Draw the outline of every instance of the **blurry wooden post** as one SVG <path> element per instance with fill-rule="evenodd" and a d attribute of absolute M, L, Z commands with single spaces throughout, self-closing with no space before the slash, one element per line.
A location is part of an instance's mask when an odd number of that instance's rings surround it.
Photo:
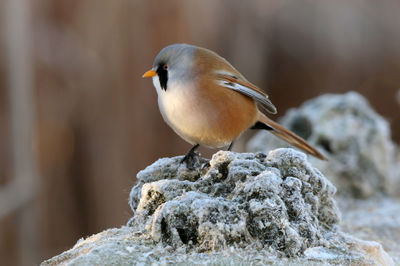
<path fill-rule="evenodd" d="M 22 265 L 29 265 L 36 264 L 38 259 L 38 255 L 37 213 L 37 209 L 34 202 L 39 179 L 38 178 L 36 166 L 36 158 L 33 153 L 32 144 L 34 133 L 35 117 L 34 113 L 33 74 L 31 57 L 30 0 L 6 0 L 4 7 L 3 14 L 5 25 L 6 47 L 7 61 L 9 68 L 9 80 L 8 78 L 10 107 L 13 160 L 13 169 L 14 179 L 8 184 L 0 189 L 0 218 L 10 212 L 16 212 L 16 226 L 19 234 L 18 241 L 19 263 Z"/>

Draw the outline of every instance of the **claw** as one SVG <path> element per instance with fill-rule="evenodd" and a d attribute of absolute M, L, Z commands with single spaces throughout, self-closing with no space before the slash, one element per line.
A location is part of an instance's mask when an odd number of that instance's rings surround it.
<path fill-rule="evenodd" d="M 183 158 L 180 163 L 186 163 L 186 167 L 190 170 L 194 170 L 195 157 L 199 157 L 200 155 L 199 153 L 195 151 L 199 146 L 199 144 L 197 144 L 193 146 L 189 151 Z"/>
<path fill-rule="evenodd" d="M 207 162 L 203 163 L 201 167 L 201 170 L 203 170 L 211 166 L 210 165 L 209 161 L 208 160 Z"/>

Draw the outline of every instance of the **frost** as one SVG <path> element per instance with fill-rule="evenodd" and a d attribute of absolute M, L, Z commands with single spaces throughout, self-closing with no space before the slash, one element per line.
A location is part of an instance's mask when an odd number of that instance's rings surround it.
<path fill-rule="evenodd" d="M 161 159 L 138 174 L 138 182 L 131 192 L 130 204 L 134 211 L 134 215 L 127 225 L 116 229 L 110 229 L 79 241 L 73 248 L 42 263 L 42 265 L 261 265 L 269 264 L 278 265 L 394 265 L 393 260 L 377 242 L 360 240 L 342 232 L 338 224 L 340 216 L 334 199 L 335 187 L 315 168 L 308 162 L 305 155 L 292 149 L 278 149 L 266 154 L 222 152 L 216 153 L 208 165 L 206 159 L 196 158 L 195 167 L 191 170 L 179 163 L 181 157 Z M 384 236 L 388 243 L 395 241 L 391 247 L 396 252 L 397 248 L 398 220 L 392 216 L 398 213 L 400 203 L 384 211 L 382 207 L 370 214 L 371 208 L 360 206 L 358 211 L 351 211 L 356 217 L 346 214 L 347 226 L 358 225 L 354 220 L 377 235 L 372 235 L 375 240 Z M 390 233 L 383 234 L 369 222 L 377 218 L 379 211 L 386 214 L 382 226 L 390 222 L 393 226 Z M 358 204 L 346 205 L 353 208 Z M 358 218 L 358 213 L 362 213 L 362 217 Z M 381 206 L 387 206 L 385 201 Z"/>
<path fill-rule="evenodd" d="M 289 110 L 282 119 L 281 123 L 305 139 L 320 150 L 330 160 L 326 162 L 310 157 L 310 162 L 328 177 L 335 185 L 341 194 L 350 194 L 356 197 L 364 198 L 383 193 L 391 195 L 400 195 L 400 151 L 392 141 L 389 123 L 374 111 L 365 98 L 355 92 L 350 92 L 345 94 L 326 94 L 306 102 L 298 108 Z M 261 131 L 248 143 L 247 150 L 253 152 L 270 150 L 279 147 L 289 146 L 265 131 Z"/>
<path fill-rule="evenodd" d="M 183 177 L 179 175 L 179 168 L 187 168 L 179 163 L 179 158 L 175 159 L 176 167 L 171 166 L 172 160 L 161 159 L 138 174 L 139 182 L 132 190 L 130 202 L 135 215 L 129 223 L 149 231 L 153 240 L 175 247 L 183 246 L 199 251 L 212 251 L 233 245 L 243 247 L 255 242 L 261 247 L 270 248 L 285 256 L 297 256 L 310 247 L 322 245 L 325 241 L 325 234 L 336 230 L 336 226 L 340 219 L 340 215 L 333 198 L 335 187 L 317 170 L 308 163 L 304 154 L 291 149 L 278 149 L 265 156 L 220 151 L 213 156 L 208 167 L 202 172 L 195 169 L 193 173 L 189 172 Z"/>

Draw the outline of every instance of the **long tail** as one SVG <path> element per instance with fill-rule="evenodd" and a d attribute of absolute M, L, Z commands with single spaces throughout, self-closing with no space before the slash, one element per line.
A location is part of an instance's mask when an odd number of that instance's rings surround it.
<path fill-rule="evenodd" d="M 303 150 L 313 156 L 322 160 L 327 160 L 321 153 L 309 144 L 302 138 L 298 136 L 294 133 L 285 128 L 279 124 L 273 121 L 266 116 L 260 112 L 259 113 L 259 121 L 272 129 L 270 132 L 276 136 L 287 142 L 292 145 Z"/>

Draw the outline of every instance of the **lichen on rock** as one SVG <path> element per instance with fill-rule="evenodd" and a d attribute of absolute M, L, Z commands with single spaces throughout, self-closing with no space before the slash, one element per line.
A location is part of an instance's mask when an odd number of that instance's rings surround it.
<path fill-rule="evenodd" d="M 345 94 L 326 94 L 306 102 L 298 108 L 290 109 L 280 121 L 283 125 L 296 133 L 323 152 L 329 161 L 323 161 L 310 157 L 310 162 L 327 176 L 335 185 L 341 194 L 348 194 L 356 197 L 365 198 L 382 193 L 392 195 L 400 195 L 400 161 L 396 157 L 398 149 L 391 139 L 390 125 L 385 119 L 375 112 L 364 97 L 355 92 L 349 92 Z M 260 131 L 248 143 L 247 150 L 251 152 L 266 151 L 280 147 L 287 147 L 287 144 L 264 131 Z"/>
<path fill-rule="evenodd" d="M 309 164 L 305 155 L 292 149 L 278 149 L 267 154 L 237 153 L 220 151 L 214 155 L 208 164 L 200 159 L 194 170 L 188 170 L 185 165 L 179 163 L 181 157 L 161 159 L 138 174 L 138 183 L 132 190 L 130 196 L 130 204 L 135 216 L 128 223 L 149 233 L 153 240 L 175 248 L 183 246 L 197 251 L 214 251 L 229 246 L 244 247 L 250 245 L 267 248 L 285 256 L 294 256 L 302 254 L 309 247 L 328 245 L 328 236 L 336 231 L 340 215 L 333 197 L 336 189 L 320 172 Z"/>

